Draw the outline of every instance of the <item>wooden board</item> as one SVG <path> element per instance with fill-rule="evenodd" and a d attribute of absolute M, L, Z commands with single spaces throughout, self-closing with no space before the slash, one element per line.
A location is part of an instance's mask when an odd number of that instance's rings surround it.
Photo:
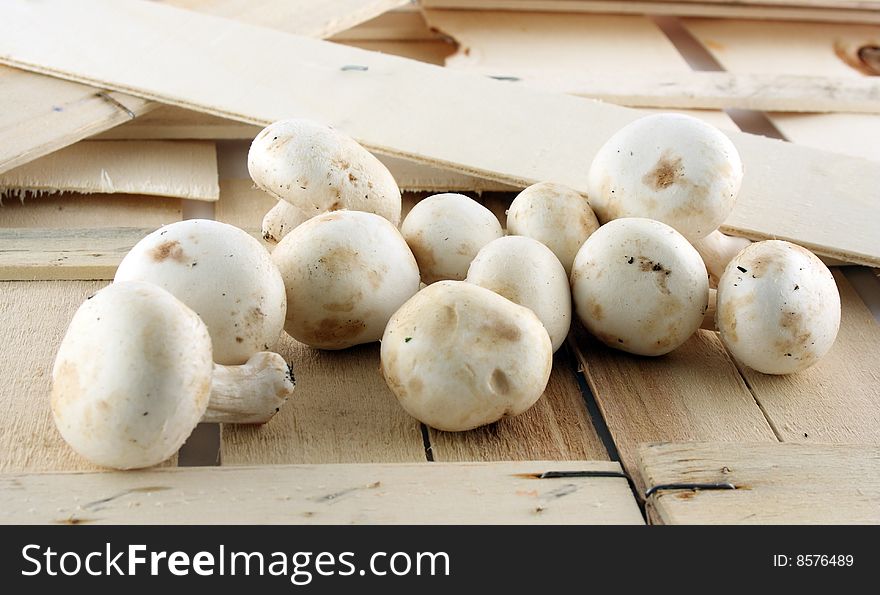
<path fill-rule="evenodd" d="M 642 516 L 625 479 L 617 477 L 572 477 L 537 479 L 545 471 L 581 471 L 613 474 L 621 469 L 612 462 L 577 461 L 573 462 L 527 462 L 486 464 L 267 466 L 175 469 L 106 474 L 8 474 L 0 476 L 0 523 L 69 524 L 263 524 L 643 524 Z M 230 509 L 230 500 L 238 504 Z"/>
<path fill-rule="evenodd" d="M 0 194 L 14 195 L 65 192 L 112 194 L 116 193 L 167 196 L 212 201 L 219 197 L 216 150 L 213 143 L 190 141 L 83 141 L 18 167 L 0 175 Z"/>
<path fill-rule="evenodd" d="M 128 121 L 151 110 L 156 104 L 143 99 L 116 92 L 107 92 L 92 87 L 6 67 L 0 67 L 0 160 L 0 173 L 47 154 L 90 136 Z"/>
<path fill-rule="evenodd" d="M 176 140 L 199 139 L 211 140 L 234 139 L 253 139 L 260 131 L 260 127 L 172 106 L 161 105 L 150 112 L 131 121 L 106 131 L 93 138 L 97 140 Z"/>
<path fill-rule="evenodd" d="M 88 0 L 89 12 L 55 0 L 34 4 L 13 0 L 4 6 L 0 29 L 0 53 L 3 61 L 86 81 L 101 81 L 110 86 L 206 112 L 259 124 L 295 114 L 323 120 L 353 135 L 371 149 L 518 185 L 544 179 L 584 189 L 588 159 L 608 136 L 639 113 L 571 97 L 545 94 L 398 58 L 370 53 L 147 3 Z M 869 162 L 789 145 L 747 135 L 732 134 L 749 172 L 729 227 L 751 238 L 777 237 L 794 240 L 823 254 L 855 262 L 880 264 L 880 242 L 872 232 L 880 219 L 880 171 Z M 64 53 L 27 41 L 37 35 L 65 39 Z M 96 38 L 114 48 L 112 61 L 93 51 Z M 813 196 L 810 209 L 804 208 L 804 196 Z M 435 116 L 441 108 L 445 115 L 442 126 Z M 102 20 L 87 19 L 86 14 L 103 14 Z M 218 60 L 218 52 L 226 52 L 228 59 Z M 314 91 L 333 88 L 329 95 Z"/>
<path fill-rule="evenodd" d="M 730 482 L 737 490 L 660 490 L 647 500 L 648 519 L 655 524 L 880 524 L 880 450 L 877 446 L 770 444 L 691 443 L 645 445 L 640 450 L 639 471 L 642 485 L 657 486 L 666 484 Z"/>
<path fill-rule="evenodd" d="M 564 347 L 556 354 L 550 380 L 543 396 L 529 411 L 517 417 L 505 419 L 497 423 L 467 432 L 451 433 L 430 429 L 431 453 L 435 461 L 471 461 L 607 459 L 608 454 L 596 432 L 585 405 L 568 351 Z"/>
<path fill-rule="evenodd" d="M 101 227 L 155 227 L 180 220 L 182 215 L 181 200 L 177 198 L 133 195 L 87 195 L 71 193 L 42 196 L 30 196 L 23 200 L 7 198 L 0 207 L 0 228 L 78 228 Z"/>
<path fill-rule="evenodd" d="M 641 443 L 663 441 L 777 441 L 776 437 L 732 361 L 713 332 L 700 331 L 680 348 L 665 356 L 654 358 L 634 356 L 601 345 L 580 327 L 570 339 L 576 351 L 590 387 L 616 445 L 624 467 L 631 475 L 635 475 L 637 449 Z"/>

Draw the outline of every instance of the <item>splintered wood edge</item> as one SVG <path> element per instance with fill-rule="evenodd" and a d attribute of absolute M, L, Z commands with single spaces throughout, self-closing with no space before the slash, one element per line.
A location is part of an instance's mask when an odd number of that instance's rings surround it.
<path fill-rule="evenodd" d="M 0 523 L 79 524 L 255 523 L 294 524 L 388 523 L 421 524 L 644 524 L 640 510 L 618 463 L 590 461 L 476 463 L 295 465 L 156 469 L 133 472 L 47 473 L 9 473 L 0 475 Z M 556 476 L 542 478 L 547 471 Z"/>
<path fill-rule="evenodd" d="M 640 445 L 638 473 L 649 494 L 647 501 L 648 519 L 656 524 L 880 524 L 880 445 L 824 445 L 781 443 L 661 443 Z"/>

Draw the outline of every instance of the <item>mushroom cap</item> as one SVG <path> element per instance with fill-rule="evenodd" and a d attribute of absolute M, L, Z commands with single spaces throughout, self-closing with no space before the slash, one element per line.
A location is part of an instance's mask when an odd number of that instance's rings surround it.
<path fill-rule="evenodd" d="M 254 238 L 242 230 L 221 222 L 195 219 L 176 222 L 156 230 L 137 243 L 121 262 L 114 281 L 142 280 L 153 283 L 170 292 L 198 314 L 208 327 L 213 344 L 215 362 L 225 365 L 243 364 L 255 353 L 269 349 L 277 342 L 284 324 L 286 301 L 283 282 L 266 249 Z"/>
<path fill-rule="evenodd" d="M 654 220 L 638 218 L 621 218 L 602 225 L 582 246 L 575 260 L 571 277 L 572 292 L 578 316 L 589 331 L 608 346 L 639 355 L 656 356 L 670 352 L 682 344 L 700 327 L 708 305 L 709 288 L 706 268 L 698 253 L 685 238 L 670 226 Z"/>
<path fill-rule="evenodd" d="M 317 216 L 301 224 L 281 240 L 271 255 L 281 272 L 288 298 L 288 309 L 285 330 L 298 341 L 321 349 L 339 349 L 379 340 L 390 317 L 401 305 L 419 290 L 419 272 L 415 259 L 399 231 L 388 220 L 373 214 L 356 211 L 335 211 Z"/>
<path fill-rule="evenodd" d="M 767 374 L 786 374 L 801 371 L 814 364 L 829 351 L 835 340 L 839 328 L 841 312 L 839 292 L 832 274 L 820 259 L 804 248 L 786 241 L 768 240 L 752 244 L 741 251 L 728 265 L 718 284 L 716 322 L 722 341 L 733 357 L 752 369 Z"/>
<path fill-rule="evenodd" d="M 493 240 L 502 237 L 504 233 L 498 220 L 493 213 L 469 197 L 454 193 L 444 193 L 430 196 L 417 203 L 408 214 L 401 225 L 401 232 L 416 258 L 423 281 L 428 284 L 441 280 L 465 280 L 469 265 L 481 248 Z"/>
<path fill-rule="evenodd" d="M 58 350 L 52 374 L 51 406 L 54 420 L 63 438 L 77 452 L 95 464 L 120 469 L 139 468 L 157 464 L 171 457 L 182 445 L 204 414 L 209 401 L 213 367 L 210 336 L 205 325 L 194 312 L 165 290 L 146 282 L 128 281 L 113 284 L 101 290 L 82 304 L 75 314 Z"/>
<path fill-rule="evenodd" d="M 492 241 L 481 249 L 470 265 L 466 281 L 488 289 L 520 305 L 531 309 L 538 317 L 549 334 L 554 352 L 561 346 L 568 334 L 571 321 L 571 295 L 568 278 L 564 268 L 551 250 L 539 241 L 524 236 L 507 236 Z"/>
<path fill-rule="evenodd" d="M 528 187 L 514 198 L 507 213 L 507 230 L 509 234 L 529 237 L 538 241 L 550 248 L 565 268 L 566 274 L 570 274 L 574 259 L 581 245 L 600 226 L 586 196 L 564 185 L 542 182 Z"/>
<path fill-rule="evenodd" d="M 306 119 L 290 119 L 276 122 L 263 129 L 252 142 L 248 157 L 248 170 L 256 185 L 274 197 L 289 202 L 311 216 L 328 210 L 347 209 L 374 213 L 387 219 L 396 225 L 400 222 L 401 204 L 400 191 L 393 177 L 384 164 L 354 140 L 328 126 Z"/>
<path fill-rule="evenodd" d="M 590 202 L 600 221 L 604 222 L 623 217 L 644 217 L 659 220 L 671 226 L 692 241 L 701 238 L 718 228 L 732 211 L 742 181 L 743 167 L 738 152 L 729 138 L 713 126 L 691 116 L 664 113 L 643 117 L 620 129 L 599 150 L 590 167 L 588 181 Z"/>
<path fill-rule="evenodd" d="M 390 320 L 381 343 L 381 369 L 388 385 L 406 411 L 426 425 L 445 431 L 464 431 L 524 412 L 540 398 L 548 381 L 552 365 L 552 348 L 549 336 L 540 321 L 532 311 L 477 285 L 456 281 L 441 281 L 423 289 L 401 307 Z"/>

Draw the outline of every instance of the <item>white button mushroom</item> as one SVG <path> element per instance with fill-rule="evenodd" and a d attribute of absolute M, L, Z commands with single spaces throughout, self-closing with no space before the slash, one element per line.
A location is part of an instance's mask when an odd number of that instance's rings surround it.
<path fill-rule="evenodd" d="M 728 264 L 740 251 L 752 243 L 750 239 L 728 236 L 717 230 L 700 239 L 691 242 L 700 254 L 706 266 L 710 279 L 710 285 L 716 287 Z"/>
<path fill-rule="evenodd" d="M 171 294 L 151 283 L 132 281 L 113 284 L 96 293 L 77 310 L 59 348 L 52 374 L 51 406 L 54 420 L 63 438 L 73 449 L 95 464 L 122 469 L 152 466 L 174 455 L 204 415 L 216 392 L 218 406 L 208 420 L 259 422 L 269 418 L 294 389 L 288 368 L 277 354 L 258 354 L 248 365 L 214 371 L 210 335 L 199 317 Z M 243 411 L 244 419 L 235 417 Z"/>
<path fill-rule="evenodd" d="M 488 289 L 520 305 L 531 309 L 540 319 L 550 336 L 554 352 L 558 350 L 567 336 L 571 321 L 571 296 L 568 277 L 560 262 L 548 247 L 534 239 L 521 236 L 508 236 L 494 240 L 482 248 L 470 265 L 466 281 Z"/>
<path fill-rule="evenodd" d="M 657 114 L 644 117 L 629 124 L 612 136 L 599 150 L 590 167 L 588 181 L 590 202 L 600 221 L 604 222 L 623 217 L 644 217 L 659 220 L 673 227 L 690 240 L 702 238 L 718 228 L 731 212 L 742 182 L 743 166 L 736 149 L 727 136 L 712 126 L 696 118 L 679 114 Z"/>
<path fill-rule="evenodd" d="M 747 366 L 765 374 L 786 374 L 801 371 L 817 362 L 833 345 L 840 324 L 840 297 L 832 274 L 819 258 L 806 249 L 785 241 L 769 240 L 752 244 L 740 252 L 729 264 L 718 285 L 716 323 L 723 343 L 734 357 Z"/>
<path fill-rule="evenodd" d="M 385 219 L 373 214 L 355 211 L 334 211 L 310 219 L 296 228 L 281 241 L 272 253 L 272 258 L 280 270 L 287 293 L 288 309 L 285 330 L 298 341 L 321 349 L 339 349 L 379 340 L 391 314 L 419 290 L 419 271 L 412 253 L 397 229 Z"/>
<path fill-rule="evenodd" d="M 479 286 L 458 281 L 442 281 L 429 286 L 419 292 L 394 314 L 382 338 L 381 365 L 386 382 L 405 410 L 421 422 L 440 430 L 463 431 L 494 422 L 506 416 L 518 415 L 532 406 L 542 394 L 548 381 L 552 364 L 552 346 L 547 332 L 533 312 Z"/>
<path fill-rule="evenodd" d="M 272 244 L 276 244 L 289 232 L 303 222 L 307 220 L 310 216 L 300 209 L 284 200 L 280 200 L 274 207 L 267 212 L 263 219 L 261 228 L 263 239 Z"/>
<path fill-rule="evenodd" d="M 328 126 L 305 119 L 290 119 L 276 122 L 263 129 L 252 142 L 248 157 L 248 170 L 256 185 L 276 198 L 290 202 L 310 216 L 330 210 L 346 209 L 370 212 L 386 218 L 396 226 L 400 220 L 401 198 L 399 189 L 392 175 L 380 161 L 354 140 Z"/>
<path fill-rule="evenodd" d="M 513 200 L 507 213 L 507 230 L 509 234 L 529 237 L 538 241 L 550 248 L 565 268 L 566 274 L 570 275 L 573 262 L 579 248 L 600 225 L 586 197 L 569 187 L 558 184 L 544 182 L 527 187 Z"/>
<path fill-rule="evenodd" d="M 283 282 L 267 251 L 257 240 L 238 228 L 220 222 L 196 219 L 177 222 L 163 227 L 140 240 L 122 261 L 115 276 L 115 281 L 139 280 L 151 282 L 170 292 L 197 313 L 206 324 L 211 335 L 215 360 L 222 364 L 242 364 L 257 352 L 271 349 L 279 337 L 285 320 L 286 302 Z"/>
<path fill-rule="evenodd" d="M 417 260 L 423 283 L 429 284 L 441 280 L 464 280 L 471 262 L 481 248 L 493 240 L 502 237 L 504 233 L 498 220 L 491 211 L 464 195 L 452 193 L 445 193 L 427 197 L 413 207 L 401 225 L 401 231 Z"/>
<path fill-rule="evenodd" d="M 708 279 L 705 266 L 699 255 L 683 236 L 668 225 L 653 220 L 638 218 L 622 218 L 607 223 L 592 234 L 579 251 L 574 263 L 571 279 L 573 297 L 579 318 L 590 332 L 605 344 L 634 354 L 654 356 L 668 353 L 682 344 L 699 328 L 708 305 Z"/>

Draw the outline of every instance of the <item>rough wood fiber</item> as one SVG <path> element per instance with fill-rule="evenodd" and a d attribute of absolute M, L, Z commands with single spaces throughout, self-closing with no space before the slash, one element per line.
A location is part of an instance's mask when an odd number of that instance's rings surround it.
<path fill-rule="evenodd" d="M 665 490 L 654 493 L 647 501 L 648 518 L 655 524 L 880 524 L 880 448 L 875 446 L 768 444 L 691 443 L 643 445 L 639 453 L 639 473 L 643 484 L 649 486 L 683 482 L 692 483 L 731 482 L 737 490 Z"/>
<path fill-rule="evenodd" d="M 83 524 L 251 523 L 300 524 L 643 524 L 641 514 L 625 479 L 610 477 L 534 478 L 545 471 L 620 471 L 619 464 L 608 462 L 578 461 L 570 462 L 529 462 L 482 464 L 271 466 L 240 468 L 189 468 L 106 474 L 11 474 L 0 476 L 0 523 Z M 22 500 L 23 489 L 29 496 L 27 505 Z"/>
<path fill-rule="evenodd" d="M 143 99 L 116 92 L 106 92 L 92 87 L 6 67 L 0 67 L 0 173 L 37 158 L 90 136 L 128 121 L 136 116 L 149 111 L 156 105 Z"/>
<path fill-rule="evenodd" d="M 431 452 L 435 461 L 473 461 L 607 459 L 608 454 L 592 425 L 566 349 L 562 348 L 555 356 L 553 370 L 545 393 L 529 411 L 513 418 L 507 418 L 497 423 L 467 432 L 451 433 L 430 429 Z"/>
<path fill-rule="evenodd" d="M 29 196 L 23 200 L 7 197 L 0 207 L 0 228 L 81 228 L 104 227 L 158 227 L 181 219 L 181 200 L 177 198 L 134 195 L 85 195 L 74 193 L 66 193 L 44 196 Z"/>
<path fill-rule="evenodd" d="M 0 56 L 6 62 L 85 81 L 98 81 L 145 96 L 258 124 L 297 114 L 323 120 L 358 138 L 370 149 L 519 185 L 541 180 L 558 181 L 583 190 L 586 174 L 584 165 L 604 140 L 639 112 L 570 97 L 546 94 L 422 64 L 173 9 L 151 3 L 87 0 L 88 11 L 55 0 L 35 4 L 14 0 L 5 4 L 0 22 Z M 859 263 L 880 263 L 880 243 L 872 233 L 880 219 L 880 171 L 869 162 L 741 134 L 732 134 L 749 171 L 730 227 L 752 239 L 773 236 L 796 241 L 823 254 Z M 64 53 L 26 41 L 38 35 L 65 40 Z M 96 38 L 114 50 L 103 54 L 94 53 Z M 441 125 L 435 116 L 442 105 L 444 122 L 457 121 L 457 126 Z M 803 196 L 813 196 L 810 209 L 804 207 Z M 314 93 L 315 89 L 334 89 L 332 94 Z M 85 14 L 103 14 L 102 20 L 87 18 Z M 228 53 L 228 59 L 217 60 L 219 50 Z"/>
<path fill-rule="evenodd" d="M 379 354 L 378 343 L 339 351 L 319 351 L 298 343 L 285 335 L 276 349 L 292 366 L 297 381 L 296 392 L 269 424 L 260 427 L 237 426 L 223 426 L 221 456 L 223 465 L 246 465 L 292 463 L 332 463 L 425 462 L 426 458 L 420 424 L 400 407 L 379 372 Z"/>
<path fill-rule="evenodd" d="M 777 441 L 775 435 L 715 333 L 700 331 L 681 347 L 668 355 L 656 358 L 634 356 L 603 346 L 579 328 L 571 338 L 590 387 L 616 445 L 625 469 L 634 475 L 638 445 L 646 442 L 707 440 L 722 441 Z"/>
<path fill-rule="evenodd" d="M 65 148 L 0 175 L 0 192 L 20 194 L 25 192 L 42 193 L 68 192 L 109 194 L 120 193 L 165 196 L 212 201 L 217 200 L 219 194 L 216 151 L 213 143 L 190 141 L 84 141 Z"/>

